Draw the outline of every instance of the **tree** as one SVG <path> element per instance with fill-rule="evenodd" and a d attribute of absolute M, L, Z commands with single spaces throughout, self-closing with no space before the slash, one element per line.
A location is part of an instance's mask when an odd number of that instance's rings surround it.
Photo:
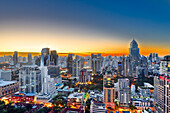
<path fill-rule="evenodd" d="M 29 112 L 32 108 L 32 105 L 31 104 L 27 104 L 26 107 L 26 108 Z"/>

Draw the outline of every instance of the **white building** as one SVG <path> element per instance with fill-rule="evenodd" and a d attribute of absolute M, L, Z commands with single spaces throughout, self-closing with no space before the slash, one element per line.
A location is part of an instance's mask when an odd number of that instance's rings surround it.
<path fill-rule="evenodd" d="M 136 91 L 135 85 L 131 85 L 131 93 L 134 94 L 135 94 L 135 89 Z"/>
<path fill-rule="evenodd" d="M 0 72 L 0 78 L 7 81 L 11 81 L 12 79 L 12 71 L 10 70 L 5 70 L 1 69 Z"/>
<path fill-rule="evenodd" d="M 129 84 L 129 79 L 125 78 L 126 79 L 118 79 L 118 95 L 119 105 L 122 106 L 129 106 L 129 105 L 131 101 L 131 96 Z"/>
<path fill-rule="evenodd" d="M 37 101 L 43 102 L 47 102 L 51 99 L 56 95 L 57 95 L 57 90 L 55 86 L 54 78 L 50 78 L 50 75 L 48 75 L 48 71 L 47 66 L 43 66 L 39 69 L 41 69 L 41 77 L 42 89 L 39 95 L 37 95 Z"/>
<path fill-rule="evenodd" d="M 80 64 L 81 66 L 80 62 L 81 64 L 80 60 L 76 59 L 74 59 L 72 63 L 72 78 L 77 78 L 78 80 L 80 73 Z"/>
<path fill-rule="evenodd" d="M 38 67 L 39 66 L 33 65 L 23 65 L 20 70 L 19 73 L 19 91 L 25 93 L 39 93 L 41 90 L 41 72 Z"/>
<path fill-rule="evenodd" d="M 106 112 L 105 105 L 104 103 L 96 103 L 93 101 L 91 101 L 90 109 L 90 113 L 105 113 Z"/>

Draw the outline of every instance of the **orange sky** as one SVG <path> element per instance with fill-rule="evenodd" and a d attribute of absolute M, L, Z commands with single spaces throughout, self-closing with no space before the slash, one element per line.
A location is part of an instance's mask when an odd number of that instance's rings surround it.
<path fill-rule="evenodd" d="M 48 47 L 52 50 L 57 50 L 58 53 L 81 53 L 85 54 L 88 52 L 93 53 L 104 53 L 105 55 L 109 54 L 113 55 L 117 55 L 128 54 L 130 43 L 132 41 L 124 37 L 116 36 L 117 35 L 112 36 L 108 34 L 106 34 L 91 30 L 85 28 L 80 30 L 75 28 L 74 29 L 70 27 L 65 27 L 58 25 L 53 26 L 43 25 L 31 26 L 33 25 L 23 25 L 18 24 L 17 26 L 10 23 L 8 24 L 10 25 L 2 25 L 0 28 L 0 40 L 1 42 L 0 47 L 0 51 L 3 52 L 11 52 L 15 51 L 22 52 L 40 52 L 42 48 L 47 47 Z M 147 42 L 147 44 L 144 40 L 140 40 L 136 39 L 139 44 L 140 49 L 140 53 L 143 55 L 149 55 L 150 52 L 155 52 L 160 54 L 161 55 L 166 55 L 170 53 L 169 47 L 155 43 L 152 43 L 155 41 Z"/>

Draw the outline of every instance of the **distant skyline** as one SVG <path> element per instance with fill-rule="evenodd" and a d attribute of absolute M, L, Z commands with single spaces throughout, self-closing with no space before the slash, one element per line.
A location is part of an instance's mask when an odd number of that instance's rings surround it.
<path fill-rule="evenodd" d="M 144 55 L 148 55 L 152 52 L 158 53 L 161 55 L 165 55 L 170 54 L 170 12 L 170 2 L 167 0 L 144 0 L 140 1 L 132 0 L 129 1 L 125 0 L 118 1 L 112 0 L 92 0 L 94 1 L 88 0 L 75 0 L 73 1 L 69 0 L 65 0 L 60 1 L 52 0 L 48 1 L 42 0 L 4 0 L 0 2 L 0 42 L 1 40 L 0 49 L 1 52 L 11 52 L 15 51 L 24 52 L 40 52 L 42 48 L 48 47 L 51 49 L 57 50 L 60 53 L 86 53 L 90 52 L 111 54 L 128 54 L 129 50 L 130 43 L 134 37 L 138 43 L 140 50 L 140 54 Z"/>

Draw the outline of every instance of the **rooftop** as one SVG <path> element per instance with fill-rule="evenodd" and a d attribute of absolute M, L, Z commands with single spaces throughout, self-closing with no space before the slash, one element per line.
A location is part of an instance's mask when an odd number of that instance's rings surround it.
<path fill-rule="evenodd" d="M 86 94 L 84 92 L 80 93 L 74 92 L 76 93 L 72 93 L 67 97 L 70 98 L 81 98 Z"/>
<path fill-rule="evenodd" d="M 17 83 L 17 81 L 6 81 L 0 80 L 0 87 L 8 85 L 15 83 Z"/>

